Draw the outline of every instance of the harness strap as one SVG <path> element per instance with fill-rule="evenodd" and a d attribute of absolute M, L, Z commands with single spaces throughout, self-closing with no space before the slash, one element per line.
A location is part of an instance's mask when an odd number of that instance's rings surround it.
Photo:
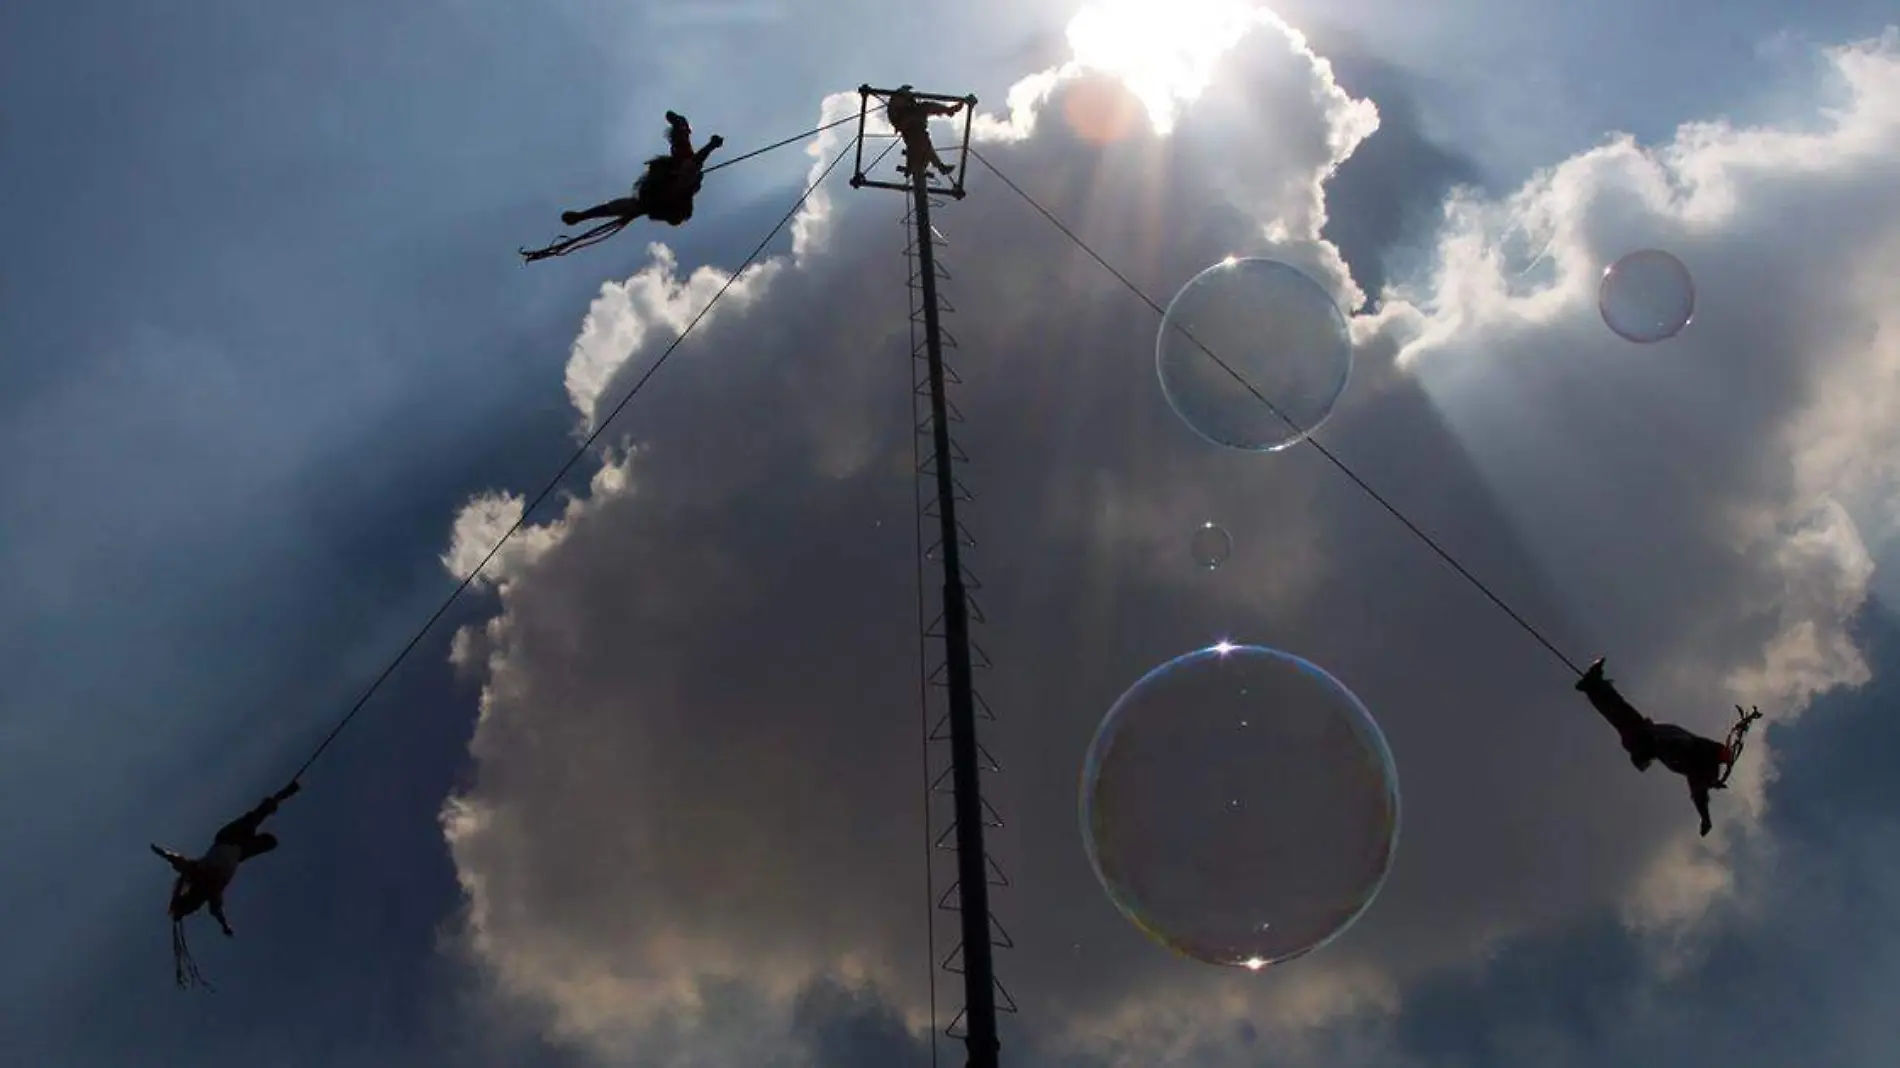
<path fill-rule="evenodd" d="M 184 923 L 182 919 L 173 919 L 172 924 L 172 943 L 175 965 L 175 982 L 179 989 L 201 988 L 209 992 L 215 992 L 215 988 L 204 978 L 190 952 L 184 932 Z"/>

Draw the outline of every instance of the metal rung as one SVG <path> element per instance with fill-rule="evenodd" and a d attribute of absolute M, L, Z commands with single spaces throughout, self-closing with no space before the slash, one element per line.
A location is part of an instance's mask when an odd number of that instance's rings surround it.
<path fill-rule="evenodd" d="M 966 610 L 971 621 L 980 624 L 988 623 L 987 617 L 974 595 L 966 587 L 965 595 Z"/>
<path fill-rule="evenodd" d="M 1006 827 L 1005 823 L 1000 815 L 986 798 L 979 797 L 978 800 L 989 817 L 983 822 L 986 827 L 1000 829 Z"/>
<path fill-rule="evenodd" d="M 952 483 L 951 500 L 955 502 L 973 502 L 977 498 L 969 491 L 953 476 Z M 926 501 L 922 514 L 930 518 L 940 518 L 941 498 L 933 495 Z M 934 478 L 937 472 L 934 455 L 917 469 L 917 474 Z M 960 530 L 959 543 L 972 546 L 976 544 L 973 538 L 965 531 Z"/>
<path fill-rule="evenodd" d="M 986 867 L 994 874 L 986 879 L 988 885 L 1007 888 L 1013 885 L 1006 874 L 986 851 L 985 857 Z"/>

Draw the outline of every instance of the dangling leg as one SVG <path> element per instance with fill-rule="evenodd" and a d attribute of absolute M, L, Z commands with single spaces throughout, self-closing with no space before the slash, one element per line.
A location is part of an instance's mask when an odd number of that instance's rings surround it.
<path fill-rule="evenodd" d="M 619 198 L 581 211 L 567 211 L 562 214 L 563 225 L 575 225 L 581 222 L 596 219 L 633 219 L 645 214 L 645 208 L 638 197 Z"/>
<path fill-rule="evenodd" d="M 955 168 L 942 160 L 929 138 L 928 132 L 914 133 L 906 131 L 904 135 L 906 154 L 906 163 L 896 168 L 898 173 L 907 175 L 912 173 L 914 167 L 920 164 L 926 167 L 935 167 L 941 174 L 948 175 L 954 173 Z"/>
<path fill-rule="evenodd" d="M 526 263 L 562 256 L 608 239 L 635 219 L 647 213 L 647 208 L 638 190 L 633 197 L 621 198 L 581 211 L 564 212 L 562 216 L 564 224 L 571 225 L 588 220 L 604 219 L 605 221 L 576 236 L 563 235 L 553 243 L 538 249 L 520 249 L 519 253 Z"/>
<path fill-rule="evenodd" d="M 929 159 L 943 176 L 949 176 L 955 172 L 955 167 L 942 160 L 932 143 L 925 141 L 929 154 Z"/>

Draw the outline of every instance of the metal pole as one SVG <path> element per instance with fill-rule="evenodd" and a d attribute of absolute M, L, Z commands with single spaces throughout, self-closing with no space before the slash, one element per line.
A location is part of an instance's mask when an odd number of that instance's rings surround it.
<path fill-rule="evenodd" d="M 917 246 L 919 250 L 943 572 L 943 614 L 948 687 L 962 949 L 964 967 L 966 1044 L 969 1068 L 997 1068 L 999 1062 L 986 859 L 967 600 L 961 561 L 960 530 L 956 518 L 952 455 L 936 287 L 933 234 L 929 218 L 929 196 L 925 160 L 910 160 Z"/>

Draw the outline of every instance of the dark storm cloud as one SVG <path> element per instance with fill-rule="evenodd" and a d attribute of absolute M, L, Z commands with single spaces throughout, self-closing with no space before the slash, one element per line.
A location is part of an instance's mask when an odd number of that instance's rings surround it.
<path fill-rule="evenodd" d="M 1895 782 L 1885 763 L 1895 744 L 1894 680 L 1884 673 L 1861 691 L 1820 698 L 1798 725 L 1774 733 L 1780 777 L 1764 825 L 1774 840 L 1744 858 L 1738 905 L 1716 912 L 1710 933 L 1683 967 L 1661 978 L 1652 971 L 1650 949 L 1602 916 L 1513 948 L 1475 974 L 1422 985 L 1397 1022 L 1393 1042 L 1406 1066 L 1513 1064 L 1534 1053 L 1538 1063 L 1558 1066 L 1704 1059 L 1749 1068 L 1795 1063 L 1824 1050 L 1828 1063 L 1858 1068 L 1892 1061 L 1892 1035 L 1875 1000 L 1897 971 L 1890 922 L 1900 885 L 1893 867 Z M 1871 606 L 1856 628 L 1874 662 L 1892 665 L 1900 655 L 1894 624 L 1883 608 Z"/>

